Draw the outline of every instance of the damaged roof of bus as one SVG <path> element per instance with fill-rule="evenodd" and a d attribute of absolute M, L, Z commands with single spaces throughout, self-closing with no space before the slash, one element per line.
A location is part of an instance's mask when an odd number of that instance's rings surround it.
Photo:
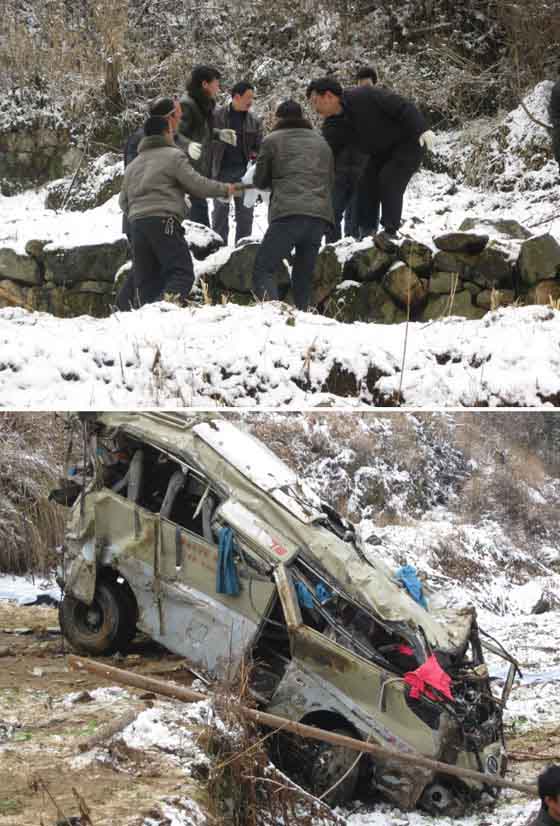
<path fill-rule="evenodd" d="M 383 619 L 390 622 L 405 622 L 422 629 L 430 644 L 444 650 L 459 648 L 467 638 L 472 620 L 472 612 L 467 610 L 439 613 L 425 611 L 395 580 L 391 570 L 379 556 L 365 558 L 358 548 L 352 535 L 350 541 L 341 538 L 325 526 L 326 516 L 321 507 L 321 500 L 281 459 L 255 438 L 214 414 L 196 415 L 169 413 L 105 413 L 94 416 L 106 428 L 121 428 L 135 438 L 159 446 L 203 471 L 219 486 L 226 486 L 248 515 L 253 512 L 259 522 L 269 525 L 272 544 L 277 539 L 287 548 L 292 548 L 286 559 L 280 560 L 272 545 L 263 544 L 262 550 L 274 564 L 283 561 L 288 563 L 302 550 L 307 549 L 327 573 L 337 580 L 348 594 L 364 605 L 368 605 Z M 264 496 L 256 505 L 254 487 L 262 491 Z"/>

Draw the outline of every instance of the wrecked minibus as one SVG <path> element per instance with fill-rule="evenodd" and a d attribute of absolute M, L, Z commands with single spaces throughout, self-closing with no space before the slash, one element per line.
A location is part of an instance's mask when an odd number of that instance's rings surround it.
<path fill-rule="evenodd" d="M 291 469 L 257 439 L 220 417 L 195 418 L 173 413 L 82 414 L 84 455 L 81 471 L 72 477 L 74 492 L 58 578 L 64 594 L 60 607 L 62 633 L 79 652 L 104 656 L 126 648 L 138 629 L 216 678 L 232 679 L 244 663 L 250 663 L 250 692 L 261 709 L 293 720 L 487 774 L 488 784 L 436 775 L 431 770 L 370 757 L 324 743 L 296 741 L 285 736 L 276 737 L 273 758 L 317 796 L 335 787 L 327 799 L 332 804 L 350 800 L 365 785 L 407 810 L 417 805 L 434 814 L 460 814 L 467 803 L 485 793 L 496 794 L 491 777 L 505 773 L 506 761 L 502 714 L 518 666 L 497 642 L 488 640 L 478 628 L 475 609 L 431 611 L 418 602 L 382 560 L 366 553 L 353 526 L 313 492 Z M 501 697 L 494 696 L 483 649 L 509 660 L 510 666 Z"/>

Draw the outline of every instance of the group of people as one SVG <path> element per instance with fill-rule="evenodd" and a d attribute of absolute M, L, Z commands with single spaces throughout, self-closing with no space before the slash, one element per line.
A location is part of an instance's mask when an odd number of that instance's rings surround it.
<path fill-rule="evenodd" d="M 279 298 L 275 276 L 283 259 L 295 249 L 291 283 L 297 308 L 305 310 L 311 305 L 311 279 L 322 238 L 330 242 L 340 239 L 343 218 L 346 233 L 355 237 L 378 233 L 380 222 L 385 236 L 394 237 L 400 227 L 404 193 L 426 150 L 432 147 L 433 135 L 419 109 L 406 98 L 377 85 L 376 71 L 368 66 L 358 72 L 355 86 L 345 90 L 332 76 L 313 80 L 306 89 L 310 107 L 323 119 L 322 134 L 314 130 L 297 101 L 287 99 L 276 108 L 274 127 L 265 138 L 260 120 L 251 112 L 255 87 L 246 80 L 233 85 L 230 104 L 218 108 L 215 101 L 220 91 L 220 73 L 212 66 L 195 66 L 183 98 L 160 97 L 151 104 L 145 124 L 128 139 L 125 149 L 125 172 L 120 198 L 125 230 L 132 248 L 133 267 L 117 298 L 118 309 L 126 309 L 173 295 L 185 301 L 194 283 L 194 270 L 181 223 L 186 217 L 209 227 L 208 198 L 214 199 L 212 228 L 228 243 L 230 200 L 235 204 L 236 241 L 252 234 L 253 208 L 243 201 L 247 186 L 270 191 L 269 225 L 257 254 L 253 276 L 253 291 L 259 300 Z M 250 184 L 240 182 L 253 161 L 253 176 Z M 191 197 L 189 210 L 184 195 Z"/>

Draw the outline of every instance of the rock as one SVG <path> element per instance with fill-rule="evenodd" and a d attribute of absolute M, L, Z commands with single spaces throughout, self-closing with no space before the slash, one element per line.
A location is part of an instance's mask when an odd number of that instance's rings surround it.
<path fill-rule="evenodd" d="M 385 252 L 397 256 L 399 249 L 399 244 L 398 240 L 394 240 L 387 235 L 386 231 L 382 231 L 377 233 L 374 239 L 374 243 L 377 248 Z"/>
<path fill-rule="evenodd" d="M 64 210 L 84 211 L 101 205 L 120 192 L 123 178 L 123 166 L 121 156 L 115 153 L 107 153 L 80 166 L 76 178 L 73 174 L 65 178 L 53 181 L 48 185 L 45 203 L 46 209 L 61 209 L 64 203 Z"/>
<path fill-rule="evenodd" d="M 439 250 L 446 252 L 455 252 L 473 254 L 481 253 L 485 248 L 489 240 L 489 236 L 485 234 L 481 235 L 473 233 L 463 232 L 451 232 L 435 237 L 434 242 Z"/>
<path fill-rule="evenodd" d="M 342 276 L 343 280 L 347 280 L 363 282 L 379 280 L 385 274 L 396 259 L 396 255 L 387 253 L 372 245 L 370 249 L 360 250 L 353 254 L 346 262 L 344 266 Z"/>
<path fill-rule="evenodd" d="M 535 304 L 548 305 L 551 301 L 556 302 L 560 301 L 560 280 L 554 279 L 550 279 L 539 282 L 535 287 L 528 291 L 525 301 L 529 304 Z"/>
<path fill-rule="evenodd" d="M 429 282 L 429 293 L 434 294 L 448 294 L 454 291 L 462 290 L 462 282 L 456 272 L 446 272 L 434 271 L 431 276 Z"/>
<path fill-rule="evenodd" d="M 115 284 L 104 281 L 85 281 L 79 283 L 73 288 L 73 292 L 80 293 L 94 293 L 103 295 L 106 294 L 115 294 Z M 118 269 L 120 273 L 122 268 Z"/>
<path fill-rule="evenodd" d="M 47 240 L 32 239 L 27 242 L 25 246 L 25 252 L 30 256 L 41 262 L 43 261 L 43 250 L 46 245 L 51 242 L 47 239 Z"/>
<path fill-rule="evenodd" d="M 471 281 L 484 287 L 503 287 L 508 289 L 513 287 L 513 268 L 506 251 L 490 246 L 477 256 L 464 253 L 452 253 L 443 251 L 439 252 L 434 256 L 433 263 L 434 270 L 438 271 L 456 273 L 465 280 Z"/>
<path fill-rule="evenodd" d="M 450 296 L 438 295 L 440 296 L 429 296 L 425 307 L 420 316 L 421 321 L 435 320 L 452 315 L 462 316 L 468 319 L 474 319 L 481 318 L 487 311 L 473 305 L 471 294 L 467 289 L 456 293 L 451 304 Z"/>
<path fill-rule="evenodd" d="M 431 268 L 433 255 L 431 249 L 426 245 L 411 239 L 405 239 L 400 246 L 398 254 L 399 258 L 404 262 L 412 269 L 418 273 L 425 274 L 429 272 Z"/>
<path fill-rule="evenodd" d="M 28 303 L 28 299 L 27 294 L 29 290 L 13 281 L 9 280 L 0 280 L 0 307 L 19 306 L 29 310 L 34 309 Z"/>
<path fill-rule="evenodd" d="M 368 320 L 369 309 L 368 302 L 368 296 L 361 283 L 356 281 L 345 281 L 338 285 L 334 292 L 330 295 L 324 306 L 324 314 L 342 322 L 351 323 L 355 321 L 363 321 Z"/>
<path fill-rule="evenodd" d="M 383 278 L 383 287 L 401 307 L 407 307 L 410 302 L 411 311 L 419 306 L 425 299 L 428 293 L 428 280 L 420 278 L 410 267 L 403 263 L 396 263 Z"/>
<path fill-rule="evenodd" d="M 8 647 L 4 646 L 0 647 L 0 658 L 2 658 L 10 656 L 12 652 L 11 651 Z"/>
<path fill-rule="evenodd" d="M 491 236 L 500 236 L 514 240 L 524 240 L 531 237 L 531 232 L 525 228 L 515 220 L 507 219 L 471 218 L 466 218 L 459 227 L 459 231 L 464 232 L 468 232 L 487 233 Z"/>
<path fill-rule="evenodd" d="M 342 267 L 332 246 L 328 245 L 321 250 L 318 256 L 312 277 L 312 302 L 314 306 L 320 305 L 333 291 L 340 282 L 342 277 Z"/>
<path fill-rule="evenodd" d="M 252 278 L 256 254 L 259 244 L 255 243 L 248 243 L 234 250 L 226 263 L 217 269 L 215 273 L 209 274 L 208 279 L 209 290 L 214 301 L 219 300 L 222 293 L 233 292 L 252 294 L 253 288 Z M 287 269 L 283 263 L 277 275 L 281 298 L 285 295 L 290 285 L 290 277 Z"/>
<path fill-rule="evenodd" d="M 536 615 L 540 614 L 547 613 L 551 610 L 551 603 L 549 599 L 543 594 L 542 594 L 536 603 L 532 608 L 530 613 Z"/>
<path fill-rule="evenodd" d="M 496 309 L 501 306 L 508 306 L 514 303 L 515 299 L 515 294 L 513 290 L 483 290 L 478 293 L 475 298 L 475 302 L 477 306 L 487 311 Z"/>
<path fill-rule="evenodd" d="M 26 284 L 37 285 L 42 282 L 42 274 L 39 265 L 35 259 L 27 255 L 21 255 L 9 248 L 0 249 L 0 279 L 8 279 Z"/>
<path fill-rule="evenodd" d="M 549 234 L 544 234 L 539 236 L 535 236 L 523 242 L 517 264 L 521 282 L 528 286 L 534 286 L 540 281 L 551 279 L 560 274 L 560 244 Z"/>
<path fill-rule="evenodd" d="M 392 298 L 379 283 L 365 283 L 362 288 L 367 300 L 368 311 L 367 320 L 372 322 L 385 324 L 400 323 L 407 320 L 407 310 L 399 307 Z"/>
<path fill-rule="evenodd" d="M 43 251 L 45 263 L 47 280 L 59 285 L 66 285 L 84 281 L 104 281 L 113 283 L 115 274 L 128 257 L 128 246 L 125 238 L 121 238 L 111 243 L 102 243 L 68 248 L 58 247 L 53 244 L 47 245 Z"/>
<path fill-rule="evenodd" d="M 210 228 L 198 223 L 186 219 L 183 223 L 185 231 L 185 239 L 192 255 L 198 260 L 204 260 L 211 254 L 224 245 L 224 243 L 220 235 Z"/>

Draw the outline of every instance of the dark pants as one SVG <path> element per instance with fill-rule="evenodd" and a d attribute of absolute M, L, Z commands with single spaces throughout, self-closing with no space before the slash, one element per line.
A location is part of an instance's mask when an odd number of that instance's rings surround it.
<path fill-rule="evenodd" d="M 356 186 L 354 179 L 349 176 L 337 176 L 333 190 L 332 200 L 335 219 L 335 225 L 327 233 L 326 239 L 328 243 L 333 243 L 337 241 L 342 237 L 341 226 L 343 215 L 345 219 L 345 230 L 344 234 L 357 238 L 359 234 L 357 219 Z"/>
<path fill-rule="evenodd" d="M 235 239 L 236 243 L 242 238 L 246 238 L 252 234 L 253 216 L 253 208 L 246 208 L 243 204 L 243 197 L 234 198 L 236 230 Z M 230 203 L 215 199 L 212 221 L 213 228 L 222 238 L 226 245 L 228 241 Z M 245 167 L 221 168 L 217 179 L 226 183 L 239 182 L 245 173 Z"/>
<path fill-rule="evenodd" d="M 192 197 L 191 200 L 191 207 L 189 219 L 194 222 L 199 223 L 210 228 L 210 223 L 208 207 L 208 203 L 206 199 L 200 199 Z"/>
<path fill-rule="evenodd" d="M 376 204 L 380 203 L 382 211 L 381 223 L 388 232 L 396 232 L 401 224 L 404 193 L 413 174 L 419 169 L 423 155 L 423 150 L 416 140 L 397 145 L 388 156 L 371 156 L 365 171 L 361 190 L 364 204 L 368 204 L 371 216 L 374 212 Z"/>
<path fill-rule="evenodd" d="M 283 259 L 287 258 L 295 246 L 295 255 L 292 273 L 292 285 L 296 307 L 301 310 L 308 310 L 311 300 L 312 276 L 322 238 L 329 228 L 329 224 L 321 218 L 302 215 L 295 215 L 276 219 L 271 222 L 257 251 L 253 276 L 253 286 L 255 295 L 260 299 L 278 300 L 278 287 L 274 276 Z"/>
<path fill-rule="evenodd" d="M 178 295 L 182 301 L 186 299 L 194 283 L 194 274 L 191 256 L 185 240 L 183 228 L 177 219 L 161 217 L 145 217 L 130 221 L 133 254 L 132 289 L 133 307 L 163 299 L 165 294 Z"/>

